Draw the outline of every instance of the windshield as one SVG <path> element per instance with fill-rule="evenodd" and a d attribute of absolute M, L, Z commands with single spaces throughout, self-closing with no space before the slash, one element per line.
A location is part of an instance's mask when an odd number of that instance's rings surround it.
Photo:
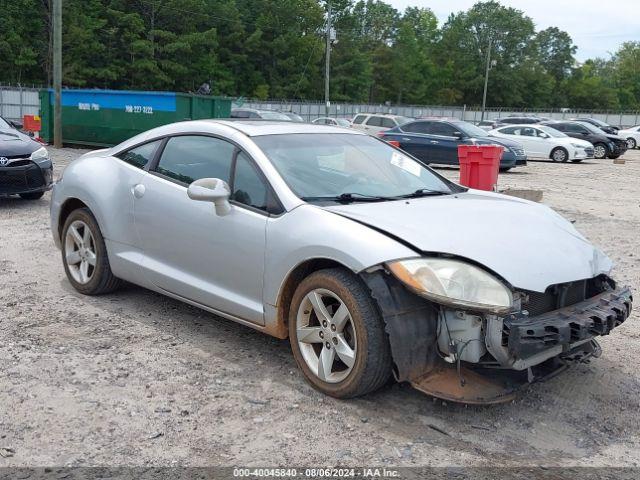
<path fill-rule="evenodd" d="M 286 115 L 278 112 L 274 112 L 262 111 L 260 113 L 261 118 L 271 120 L 288 120 L 286 121 L 292 120 Z"/>
<path fill-rule="evenodd" d="M 364 135 L 344 134 L 290 134 L 288 135 L 269 135 L 253 137 L 254 141 L 270 160 L 288 185 L 297 196 L 310 201 L 333 200 L 342 195 L 353 196 L 352 201 L 364 200 L 368 197 L 374 197 L 378 200 L 412 194 L 423 190 L 427 193 L 451 193 L 452 184 L 420 163 L 376 138 Z"/>
<path fill-rule="evenodd" d="M 335 119 L 338 125 L 341 126 L 349 127 L 351 124 L 348 120 L 340 118 L 337 118 Z"/>
<path fill-rule="evenodd" d="M 487 131 L 472 124 L 468 122 L 455 122 L 454 125 L 463 133 L 470 137 L 485 137 L 489 136 Z"/>
<path fill-rule="evenodd" d="M 592 133 L 600 135 L 606 135 L 606 132 L 605 132 L 599 128 L 590 123 L 581 121 L 579 121 L 575 123 L 577 123 L 583 126 L 589 130 Z"/>
<path fill-rule="evenodd" d="M 395 119 L 398 125 L 401 125 L 410 121 L 414 119 L 413 118 L 401 116 L 395 116 Z"/>
<path fill-rule="evenodd" d="M 594 118 L 590 118 L 589 121 L 592 122 L 593 122 L 600 126 L 608 126 L 608 124 L 598 119 Z"/>
<path fill-rule="evenodd" d="M 567 135 L 551 127 L 538 125 L 537 127 L 552 137 L 557 138 L 567 137 Z"/>

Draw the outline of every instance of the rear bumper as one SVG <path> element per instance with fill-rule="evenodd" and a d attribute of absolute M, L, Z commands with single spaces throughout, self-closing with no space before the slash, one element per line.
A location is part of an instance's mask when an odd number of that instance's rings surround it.
<path fill-rule="evenodd" d="M 577 345 L 588 341 L 597 336 L 606 335 L 610 333 L 612 329 L 622 324 L 629 317 L 632 307 L 632 295 L 628 286 L 607 291 L 574 305 L 534 317 L 519 315 L 513 315 L 503 320 L 502 343 L 507 346 L 510 355 L 517 360 L 529 360 L 541 355 L 546 357 L 545 352 L 554 351 L 565 352 Z"/>

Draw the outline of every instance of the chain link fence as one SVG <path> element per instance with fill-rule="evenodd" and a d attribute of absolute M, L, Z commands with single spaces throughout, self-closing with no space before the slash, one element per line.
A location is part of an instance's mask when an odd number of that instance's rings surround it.
<path fill-rule="evenodd" d="M 421 117 L 440 117 L 455 118 L 473 122 L 480 122 L 481 112 L 479 107 L 453 106 L 419 106 L 413 105 L 403 106 L 397 105 L 344 103 L 340 102 L 332 103 L 327 110 L 323 101 L 310 101 L 272 100 L 263 101 L 239 99 L 233 105 L 239 107 L 273 110 L 298 113 L 305 121 L 311 121 L 322 116 L 352 118 L 359 113 L 386 113 L 416 118 Z M 485 119 L 492 119 L 515 115 L 536 115 L 556 119 L 566 119 L 582 116 L 594 117 L 613 125 L 626 127 L 640 125 L 640 111 L 622 111 L 618 112 L 590 110 L 554 109 L 521 109 L 494 107 L 486 109 Z M 38 88 L 21 87 L 0 85 L 0 116 L 10 120 L 19 120 L 28 114 L 37 115 L 39 111 L 39 103 Z"/>
<path fill-rule="evenodd" d="M 474 123 L 480 121 L 482 113 L 480 107 L 450 106 L 384 105 L 341 103 L 332 103 L 327 110 L 323 102 L 294 101 L 286 100 L 269 100 L 265 101 L 251 100 L 240 100 L 233 105 L 248 108 L 274 110 L 296 113 L 307 121 L 323 116 L 346 118 L 351 118 L 360 113 L 381 113 L 399 115 L 415 118 L 422 117 L 443 117 L 460 119 Z M 514 115 L 534 115 L 559 120 L 580 117 L 591 117 L 599 119 L 613 125 L 626 127 L 640 125 L 640 111 L 623 111 L 619 112 L 575 109 L 521 109 L 495 107 L 486 109 L 484 119 L 490 119 L 501 118 Z"/>
<path fill-rule="evenodd" d="M 0 116 L 8 120 L 21 120 L 24 115 L 37 115 L 39 112 L 39 88 L 20 87 L 0 85 Z"/>

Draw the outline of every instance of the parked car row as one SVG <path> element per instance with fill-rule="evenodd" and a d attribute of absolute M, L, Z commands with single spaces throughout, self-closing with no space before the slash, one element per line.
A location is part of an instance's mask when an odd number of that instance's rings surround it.
<path fill-rule="evenodd" d="M 559 121 L 540 116 L 512 116 L 479 122 L 477 126 L 457 119 L 433 118 L 426 117 L 414 119 L 399 115 L 379 113 L 359 113 L 351 121 L 343 118 L 319 117 L 311 122 L 316 124 L 348 127 L 372 134 L 377 134 L 427 163 L 457 164 L 457 146 L 465 143 L 492 144 L 502 144 L 506 140 L 516 143 L 506 146 L 501 169 L 505 171 L 526 162 L 526 158 L 549 159 L 559 162 L 579 162 L 588 158 L 618 158 L 629 148 L 636 148 L 640 139 L 640 126 L 623 131 L 594 118 L 580 118 Z M 252 109 L 233 109 L 232 118 L 257 118 L 288 121 L 302 121 L 301 117 L 294 113 Z"/>
<path fill-rule="evenodd" d="M 503 145 L 504 151 L 500 165 L 500 171 L 506 171 L 517 166 L 526 164 L 527 155 L 521 143 L 505 138 L 501 139 L 490 137 L 487 132 L 468 122 L 452 120 L 414 120 L 377 134 L 385 140 L 393 142 L 402 149 L 427 164 L 439 164 L 458 165 L 458 145 L 478 144 L 480 145 L 493 144 Z"/>

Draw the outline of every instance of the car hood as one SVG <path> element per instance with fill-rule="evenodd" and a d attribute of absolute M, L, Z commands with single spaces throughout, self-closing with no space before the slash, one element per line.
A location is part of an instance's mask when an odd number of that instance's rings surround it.
<path fill-rule="evenodd" d="M 626 138 L 619 135 L 611 134 L 607 134 L 606 136 L 607 138 L 616 142 L 625 142 L 626 144 Z"/>
<path fill-rule="evenodd" d="M 388 202 L 362 203 L 325 207 L 330 211 L 367 225 L 402 240 L 421 252 L 453 255 L 475 261 L 502 277 L 514 287 L 543 293 L 549 285 L 590 278 L 610 271 L 612 263 L 601 251 L 595 248 L 566 220 L 548 207 L 532 202 L 494 193 L 470 190 L 459 194 Z"/>
<path fill-rule="evenodd" d="M 579 145 L 585 148 L 588 148 L 593 147 L 592 143 L 586 140 L 580 139 L 573 137 L 566 137 L 568 138 L 561 137 L 563 138 L 558 138 L 555 140 L 559 140 L 563 143 L 567 145 Z"/>
<path fill-rule="evenodd" d="M 489 136 L 478 138 L 474 138 L 470 139 L 473 140 L 480 144 L 496 144 L 508 147 L 519 148 L 523 148 L 521 144 L 514 140 L 501 137 Z"/>
<path fill-rule="evenodd" d="M 7 156 L 5 157 L 24 155 L 26 156 L 30 154 L 41 147 L 43 146 L 28 136 L 14 129 L 0 129 L 0 156 Z"/>

